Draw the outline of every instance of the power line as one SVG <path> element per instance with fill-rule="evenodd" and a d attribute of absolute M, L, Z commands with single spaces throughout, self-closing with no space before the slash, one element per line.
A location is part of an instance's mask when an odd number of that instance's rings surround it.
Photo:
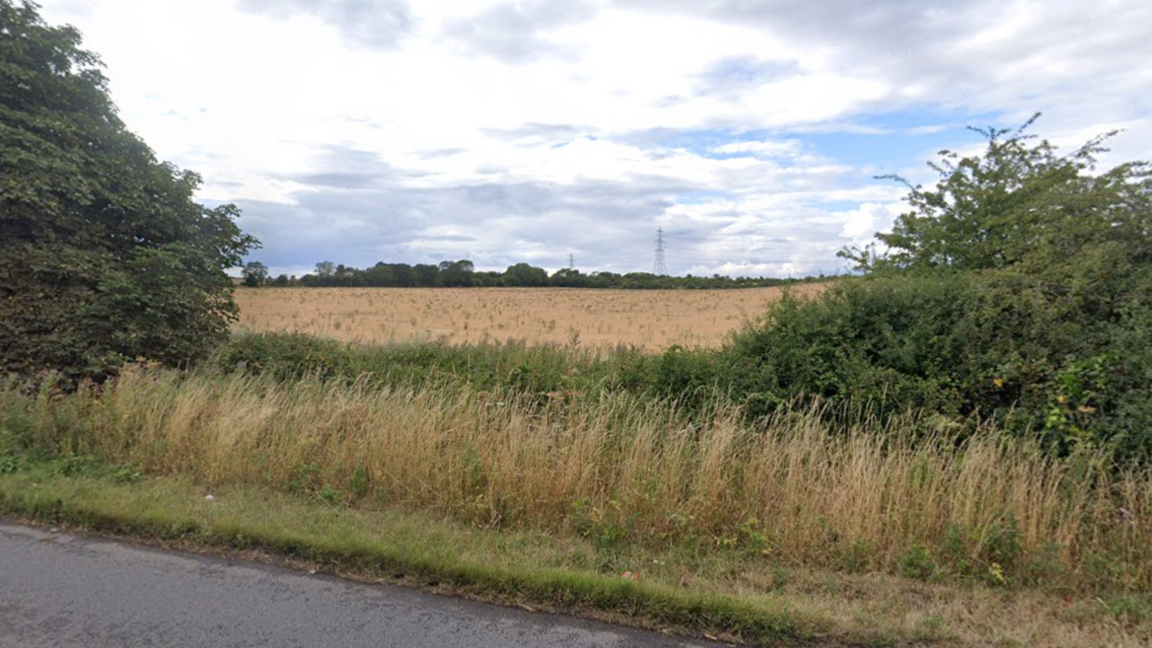
<path fill-rule="evenodd" d="M 665 258 L 665 249 L 662 228 L 658 228 L 657 232 L 657 236 L 655 244 L 655 257 L 653 275 L 660 276 L 667 275 L 667 270 Z"/>

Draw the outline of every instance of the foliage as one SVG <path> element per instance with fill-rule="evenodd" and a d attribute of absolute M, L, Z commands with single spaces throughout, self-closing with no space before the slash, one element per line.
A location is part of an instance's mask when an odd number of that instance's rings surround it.
<path fill-rule="evenodd" d="M 472 285 L 472 276 L 474 271 L 474 267 L 472 262 L 468 260 L 459 260 L 455 261 L 444 261 L 440 263 L 438 270 L 438 281 L 440 285 L 447 287 L 466 287 Z M 434 281 L 429 285 L 435 285 Z"/>
<path fill-rule="evenodd" d="M 335 265 L 330 261 L 322 261 L 315 264 L 316 276 L 323 278 L 327 278 L 332 277 L 335 273 Z"/>
<path fill-rule="evenodd" d="M 668 400 L 575 385 L 573 391 L 539 398 L 530 385 L 478 390 L 468 366 L 451 367 L 436 347 L 422 361 L 439 374 L 361 375 L 355 379 L 227 374 L 205 367 L 186 372 L 136 365 L 98 389 L 30 394 L 18 384 L 0 385 L 0 457 L 12 456 L 4 470 L 15 474 L 46 460 L 56 475 L 83 474 L 101 461 L 131 468 L 116 481 L 138 479 L 133 475 L 180 474 L 214 489 L 260 484 L 333 503 L 423 509 L 479 526 L 566 530 L 593 540 L 609 570 L 636 568 L 615 559 L 632 544 L 657 548 L 682 543 L 689 554 L 707 559 L 716 550 L 738 550 L 754 560 L 855 571 L 882 571 L 933 580 L 960 578 L 1011 588 L 1038 582 L 1088 594 L 1152 591 L 1152 471 L 1128 463 L 1115 470 L 1108 451 L 1088 449 L 1057 458 L 1030 440 L 1010 439 L 986 424 L 962 444 L 948 434 L 921 435 L 921 422 L 915 416 L 861 420 L 848 428 L 816 411 L 784 412 L 749 425 L 721 394 L 714 394 L 701 417 Z M 496 354 L 521 363 L 532 361 L 505 347 Z M 569 349 L 560 356 L 581 360 Z"/>
<path fill-rule="evenodd" d="M 545 269 L 525 263 L 514 264 L 502 272 L 476 271 L 470 260 L 442 261 L 439 265 L 377 262 L 374 266 L 361 269 L 325 261 L 316 264 L 316 271 L 299 278 L 284 275 L 271 282 L 274 286 L 331 287 L 556 287 L 618 289 L 714 289 L 768 287 L 794 284 L 804 280 L 769 278 L 714 276 L 710 277 L 676 276 L 659 276 L 645 272 L 626 273 L 596 272 L 585 274 L 575 268 L 562 268 L 549 276 Z"/>
<path fill-rule="evenodd" d="M 946 150 L 931 167 L 941 176 L 933 188 L 908 185 L 911 211 L 899 217 L 891 233 L 876 235 L 886 253 L 873 246 L 841 252 L 872 279 L 842 282 L 813 302 L 783 301 L 758 326 L 739 335 L 730 350 L 742 396 L 768 410 L 793 397 L 848 399 L 883 409 L 924 408 L 951 416 L 978 414 L 996 418 L 1019 432 L 1033 430 L 1062 452 L 1098 446 L 1147 457 L 1152 450 L 1152 401 L 1147 390 L 1152 364 L 1152 182 L 1149 164 L 1130 161 L 1098 174 L 1090 174 L 1110 132 L 1061 157 L 1048 141 L 1036 142 L 1026 131 L 1036 117 L 1015 130 L 975 129 L 988 140 L 984 154 L 963 157 Z"/>
<path fill-rule="evenodd" d="M 267 267 L 263 263 L 256 261 L 246 263 L 242 271 L 243 284 L 248 287 L 259 287 L 265 285 L 269 279 L 269 272 Z"/>
<path fill-rule="evenodd" d="M 492 391 L 510 390 L 542 400 L 627 392 L 641 397 L 672 400 L 688 412 L 705 412 L 715 400 L 721 380 L 720 356 L 712 350 L 687 348 L 675 345 L 660 354 L 647 354 L 638 349 L 623 346 L 612 349 L 583 349 L 554 345 L 530 346 L 520 341 L 452 345 L 443 343 L 372 346 L 351 344 L 294 333 L 248 333 L 235 335 L 212 356 L 211 363 L 224 371 L 268 376 L 287 381 L 316 377 L 352 382 L 361 381 L 388 385 L 467 384 L 474 388 Z"/>
<path fill-rule="evenodd" d="M 1152 260 L 1152 167 L 1143 162 L 1123 163 L 1102 174 L 1092 175 L 1097 156 L 1107 150 L 1103 145 L 1116 131 L 1097 136 L 1067 155 L 1060 155 L 1051 143 L 1026 132 L 1040 114 L 1035 115 L 1018 129 L 971 128 L 986 139 L 984 154 L 961 157 L 955 151 L 941 151 L 939 160 L 928 165 L 940 177 L 934 187 L 914 186 L 898 175 L 882 176 L 905 184 L 910 191 L 905 198 L 912 210 L 898 217 L 891 232 L 875 236 L 889 251 L 878 255 L 875 250 L 846 249 L 840 253 L 865 271 L 949 268 L 959 270 L 975 270 L 1013 268 L 1032 274 L 1045 274 L 1097 255 L 1111 255 L 1123 250 L 1134 264 Z"/>
<path fill-rule="evenodd" d="M 955 274 L 936 281 L 917 281 L 901 278 L 870 281 L 843 281 L 830 287 L 819 298 L 803 299 L 787 294 L 759 320 L 745 326 L 722 351 L 732 395 L 744 403 L 752 415 L 763 415 L 798 402 L 802 407 L 817 400 L 835 403 L 867 403 L 883 412 L 898 412 L 910 407 L 942 410 L 951 415 L 960 414 L 960 404 L 948 387 L 959 379 L 953 360 L 965 353 L 964 343 L 951 339 L 970 286 Z"/>
<path fill-rule="evenodd" d="M 673 345 L 661 353 L 648 355 L 639 355 L 624 359 L 616 368 L 607 384 L 613 388 L 670 400 L 687 411 L 704 411 L 716 398 L 725 373 L 718 354 L 711 349 L 689 348 L 678 345 Z"/>
<path fill-rule="evenodd" d="M 106 376 L 127 359 L 143 356 L 175 365 L 199 358 L 225 338 L 236 311 L 225 269 L 239 264 L 245 252 L 259 244 L 233 223 L 239 212 L 232 204 L 207 209 L 192 200 L 201 178 L 161 161 L 117 117 L 97 55 L 80 48 L 80 35 L 73 27 L 50 27 L 39 17 L 36 4 L 0 1 L 0 160 L 0 302 L 0 371 L 25 373 L 58 368 L 69 378 Z"/>
<path fill-rule="evenodd" d="M 787 297 L 772 307 L 763 319 L 741 331 L 723 351 L 731 393 L 757 415 L 813 399 L 853 405 L 886 415 L 896 415 L 910 408 L 935 412 L 957 421 L 973 415 L 995 419 L 1021 435 L 1039 434 L 1062 453 L 1084 446 L 1108 447 L 1128 455 L 1152 454 L 1152 420 L 1146 392 L 1152 342 L 1147 311 L 1119 317 L 1116 321 L 1099 322 L 1093 302 L 1048 292 L 1046 283 L 1018 275 L 945 273 L 928 276 L 883 276 L 842 281 L 812 300 Z"/>
<path fill-rule="evenodd" d="M 549 278 L 547 273 L 544 269 L 534 267 L 526 263 L 520 263 L 509 267 L 503 274 L 502 279 L 505 286 L 545 286 L 549 285 Z"/>
<path fill-rule="evenodd" d="M 620 347 L 607 354 L 552 345 L 530 346 L 518 341 L 484 343 L 472 345 L 452 345 L 440 343 L 382 346 L 355 345 L 298 334 L 262 333 L 236 335 L 213 355 L 211 363 L 224 371 L 273 376 L 279 380 L 297 380 L 307 377 L 329 378 L 349 382 L 363 381 L 380 384 L 424 385 L 429 384 L 464 383 L 478 389 L 496 391 L 509 389 L 543 399 L 554 398 L 573 393 L 593 394 L 622 386 L 620 376 L 631 371 L 645 376 L 645 380 L 629 385 L 637 392 L 647 392 L 651 386 L 645 369 L 634 369 L 653 361 L 638 350 Z"/>

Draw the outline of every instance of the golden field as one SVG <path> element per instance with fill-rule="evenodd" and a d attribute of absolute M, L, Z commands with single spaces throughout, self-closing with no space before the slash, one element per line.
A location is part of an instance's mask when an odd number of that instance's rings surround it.
<path fill-rule="evenodd" d="M 614 290 L 546 288 L 237 288 L 236 300 L 241 310 L 236 330 L 258 332 L 299 332 L 348 341 L 389 342 L 443 338 L 456 343 L 514 339 L 537 343 L 580 344 L 590 346 L 631 345 L 656 351 L 673 344 L 716 347 L 746 319 L 760 314 L 768 303 L 779 298 L 785 289 L 775 287 L 719 290 Z M 796 294 L 811 294 L 821 289 L 819 284 L 802 284 L 786 288 Z"/>

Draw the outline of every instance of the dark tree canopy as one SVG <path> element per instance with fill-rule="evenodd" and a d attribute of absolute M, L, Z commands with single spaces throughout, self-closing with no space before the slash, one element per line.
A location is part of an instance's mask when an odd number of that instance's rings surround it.
<path fill-rule="evenodd" d="M 80 34 L 73 28 L 46 25 L 34 4 L 0 0 L 0 301 L 0 371 L 26 373 L 53 368 L 73 377 L 108 375 L 125 360 L 145 357 L 174 365 L 197 359 L 225 337 L 237 311 L 225 269 L 239 265 L 245 253 L 259 244 L 234 224 L 239 212 L 232 204 L 208 209 L 192 200 L 201 178 L 156 159 L 152 151 L 122 123 L 111 100 L 98 56 L 82 49 Z"/>
<path fill-rule="evenodd" d="M 527 263 L 518 263 L 507 268 L 503 275 L 503 284 L 507 286 L 545 286 L 549 285 L 549 277 L 546 271 L 542 268 L 534 267 Z"/>
<path fill-rule="evenodd" d="M 438 275 L 430 278 L 426 285 L 435 286 L 438 280 L 440 285 L 447 287 L 470 287 L 473 283 L 474 263 L 469 260 L 459 260 L 455 261 L 442 261 L 437 268 Z"/>
<path fill-rule="evenodd" d="M 242 270 L 242 274 L 243 284 L 248 287 L 259 287 L 265 285 L 269 280 L 269 271 L 266 265 L 258 261 L 253 261 L 245 264 Z"/>

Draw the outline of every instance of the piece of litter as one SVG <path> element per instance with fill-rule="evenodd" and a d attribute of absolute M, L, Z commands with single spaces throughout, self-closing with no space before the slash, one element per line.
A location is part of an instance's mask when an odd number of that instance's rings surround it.
<path fill-rule="evenodd" d="M 213 495 L 209 494 L 210 495 L 206 495 L 204 499 L 207 501 L 215 501 L 216 498 Z"/>
<path fill-rule="evenodd" d="M 316 569 L 313 569 L 309 571 L 310 575 L 316 575 L 317 571 Z"/>

